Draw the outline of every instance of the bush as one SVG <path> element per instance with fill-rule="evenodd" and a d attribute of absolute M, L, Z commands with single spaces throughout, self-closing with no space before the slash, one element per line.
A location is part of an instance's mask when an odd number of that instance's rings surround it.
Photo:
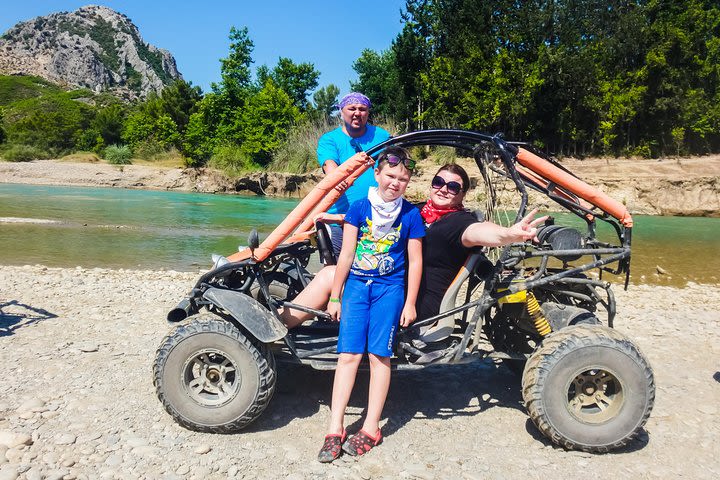
<path fill-rule="evenodd" d="M 136 157 L 146 160 L 152 160 L 163 154 L 167 152 L 166 148 L 163 145 L 153 138 L 149 138 L 136 144 L 133 149 Z"/>
<path fill-rule="evenodd" d="M 13 162 L 23 162 L 41 159 L 47 159 L 51 157 L 50 153 L 42 149 L 32 146 L 19 144 L 21 145 L 13 145 L 8 147 L 0 154 L 5 160 Z"/>
<path fill-rule="evenodd" d="M 133 165 L 148 165 L 175 168 L 189 167 L 188 161 L 176 148 L 172 147 L 170 149 L 154 155 L 148 159 L 144 159 L 136 154 L 134 156 Z"/>
<path fill-rule="evenodd" d="M 273 160 L 267 168 L 272 171 L 282 171 L 294 173 L 305 173 L 318 168 L 317 156 L 316 152 L 318 140 L 323 134 L 335 128 L 337 124 L 324 117 L 308 121 L 293 126 L 289 131 L 288 135 L 273 156 Z"/>
<path fill-rule="evenodd" d="M 248 154 L 244 152 L 241 147 L 233 144 L 225 144 L 215 148 L 212 157 L 210 158 L 209 165 L 214 168 L 221 170 L 230 175 L 236 175 L 250 171 L 256 171 L 262 169 L 259 165 L 252 161 Z"/>
<path fill-rule="evenodd" d="M 104 155 L 107 162 L 114 165 L 124 165 L 131 164 L 132 153 L 130 149 L 127 145 L 111 145 L 105 149 Z"/>
<path fill-rule="evenodd" d="M 75 142 L 81 132 L 89 127 L 90 120 L 93 114 L 92 107 L 77 101 L 70 99 L 68 93 L 48 94 L 41 97 L 27 99 L 16 102 L 4 108 L 4 128 L 9 142 L 19 145 L 34 145 L 47 151 L 54 150 L 72 150 L 76 148 Z"/>

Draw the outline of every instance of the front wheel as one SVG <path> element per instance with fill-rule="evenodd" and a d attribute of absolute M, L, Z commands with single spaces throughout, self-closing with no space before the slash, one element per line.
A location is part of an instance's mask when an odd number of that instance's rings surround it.
<path fill-rule="evenodd" d="M 276 376 L 274 358 L 264 344 L 248 339 L 234 325 L 211 314 L 203 314 L 192 317 L 176 327 L 165 337 L 158 348 L 153 370 L 156 393 L 168 413 L 181 425 L 192 430 L 213 433 L 227 433 L 242 429 L 258 417 L 267 406 L 274 392 Z"/>
<path fill-rule="evenodd" d="M 568 327 L 548 336 L 528 360 L 522 378 L 523 396 L 530 417 L 540 431 L 555 443 L 569 449 L 576 449 L 594 453 L 603 453 L 626 445 L 637 435 L 647 420 L 654 404 L 655 388 L 653 372 L 646 359 L 636 346 L 619 332 L 603 326 L 579 325 Z"/>

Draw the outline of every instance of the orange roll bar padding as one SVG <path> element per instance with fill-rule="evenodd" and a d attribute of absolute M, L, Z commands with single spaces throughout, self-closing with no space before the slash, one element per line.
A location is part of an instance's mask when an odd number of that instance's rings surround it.
<path fill-rule="evenodd" d="M 344 193 L 333 188 L 319 203 L 305 219 L 298 228 L 296 232 L 306 232 L 314 229 L 313 217 L 318 213 L 327 211 L 337 200 L 340 196 Z M 345 180 L 349 185 L 353 184 L 355 180 L 367 170 L 367 168 L 358 168 L 353 171 Z"/>
<path fill-rule="evenodd" d="M 305 220 L 308 225 L 304 230 L 306 230 L 312 226 L 312 213 L 319 213 L 324 205 L 325 210 L 334 203 L 341 194 L 334 188 L 344 180 L 350 185 L 371 166 L 361 159 L 355 159 L 344 162 L 319 182 L 308 194 L 254 251 L 254 258 L 258 261 L 263 261 L 279 245 Z M 251 257 L 250 249 L 235 253 L 227 257 L 230 261 L 240 261 Z M 296 237 L 304 239 L 308 236 L 309 232 L 301 230 Z"/>
<path fill-rule="evenodd" d="M 542 187 L 547 188 L 549 192 L 553 193 L 564 199 L 577 204 L 588 211 L 595 207 L 581 198 L 568 192 L 564 189 L 559 189 L 557 184 L 555 184 L 531 170 L 521 165 L 516 165 L 516 169 L 520 175 L 522 177 Z M 591 221 L 594 219 L 594 215 L 588 213 L 584 216 Z"/>
<path fill-rule="evenodd" d="M 633 220 L 625 205 L 610 197 L 596 188 L 591 186 L 547 161 L 523 148 L 519 148 L 519 151 L 516 157 L 520 164 L 546 179 L 551 181 L 563 188 L 583 199 L 607 213 L 618 219 L 625 227 L 630 228 L 633 226 Z"/>

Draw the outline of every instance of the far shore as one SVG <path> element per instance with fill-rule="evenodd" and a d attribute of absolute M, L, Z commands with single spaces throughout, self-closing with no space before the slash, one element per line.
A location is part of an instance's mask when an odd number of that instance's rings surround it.
<path fill-rule="evenodd" d="M 321 178 L 320 170 L 305 174 L 295 174 L 272 172 L 256 172 L 240 178 L 229 178 L 221 172 L 208 168 L 176 168 L 147 165 L 111 165 L 103 162 L 81 163 L 53 160 L 39 160 L 21 163 L 0 162 L 0 183 L 166 190 L 208 193 L 249 194 L 301 198 L 309 192 Z M 711 156 L 656 160 L 642 159 L 565 159 L 562 164 L 579 177 L 626 205 L 632 214 L 720 217 L 720 154 Z M 430 160 L 424 160 L 419 163 L 419 173 L 408 188 L 407 197 L 413 200 L 424 199 L 426 187 L 439 165 Z M 457 161 L 467 168 L 472 177 L 478 177 L 476 166 L 468 158 Z M 551 208 L 546 198 L 532 198 L 540 208 Z M 468 206 L 474 207 L 472 200 Z"/>

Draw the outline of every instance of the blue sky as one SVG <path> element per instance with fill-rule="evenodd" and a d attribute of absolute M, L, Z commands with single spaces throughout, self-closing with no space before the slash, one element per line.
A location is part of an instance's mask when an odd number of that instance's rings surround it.
<path fill-rule="evenodd" d="M 168 50 L 175 56 L 179 70 L 185 79 L 207 91 L 211 82 L 220 80 L 219 59 L 228 55 L 228 36 L 231 26 L 240 27 L 247 26 L 255 47 L 253 54 L 254 67 L 264 64 L 273 67 L 280 56 L 291 58 L 295 63 L 311 62 L 321 74 L 319 82 L 321 87 L 332 82 L 339 87 L 342 94 L 349 92 L 349 82 L 358 79 L 351 65 L 365 48 L 380 51 L 387 49 L 402 27 L 400 13 L 405 4 L 405 0 L 368 0 L 361 2 L 342 0 L 303 1 L 277 0 L 247 0 L 198 2 L 154 0 L 110 0 L 96 3 L 107 6 L 128 16 L 135 24 L 146 42 Z M 60 11 L 70 11 L 94 2 L 65 0 L 0 0 L 0 32 L 4 32 L 17 23 L 38 16 Z"/>

